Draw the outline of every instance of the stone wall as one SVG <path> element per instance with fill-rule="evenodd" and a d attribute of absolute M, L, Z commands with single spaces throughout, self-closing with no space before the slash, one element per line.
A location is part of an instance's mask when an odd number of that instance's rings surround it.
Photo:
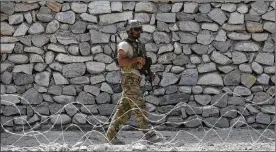
<path fill-rule="evenodd" d="M 182 127 L 196 127 L 202 125 L 210 127 L 216 122 L 215 126 L 219 127 L 242 126 L 244 122 L 254 127 L 265 127 L 272 122 L 275 111 L 274 103 L 275 87 L 274 33 L 275 29 L 275 2 L 204 3 L 186 2 L 161 3 L 151 2 L 119 2 L 98 1 L 90 2 L 38 2 L 1 2 L 1 121 L 6 129 L 12 129 L 23 125 L 32 126 L 40 124 L 45 125 L 60 124 L 62 119 L 63 124 L 94 125 L 98 122 L 93 115 L 105 122 L 112 113 L 121 94 L 120 80 L 121 74 L 112 57 L 115 45 L 114 36 L 117 31 L 121 39 L 126 36 L 123 25 L 127 19 L 138 19 L 144 25 L 140 40 L 145 44 L 147 55 L 153 59 L 152 71 L 156 72 L 157 76 L 154 82 L 154 92 L 150 92 L 151 87 L 144 77 L 141 85 L 150 114 L 149 118 L 154 125 L 164 123 L 165 126 Z M 128 124 L 137 125 L 132 116 Z"/>

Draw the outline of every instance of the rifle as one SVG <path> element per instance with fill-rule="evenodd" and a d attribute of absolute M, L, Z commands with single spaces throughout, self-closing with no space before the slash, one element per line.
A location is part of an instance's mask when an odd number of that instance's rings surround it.
<path fill-rule="evenodd" d="M 142 75 L 143 73 L 146 77 L 146 81 L 147 79 L 150 83 L 151 85 L 151 89 L 153 92 L 153 86 L 152 82 L 154 81 L 152 79 L 153 75 L 153 71 L 152 73 L 150 67 L 152 64 L 152 59 L 149 57 L 145 56 L 144 59 L 145 57 L 145 64 L 142 69 L 139 70 Z"/>

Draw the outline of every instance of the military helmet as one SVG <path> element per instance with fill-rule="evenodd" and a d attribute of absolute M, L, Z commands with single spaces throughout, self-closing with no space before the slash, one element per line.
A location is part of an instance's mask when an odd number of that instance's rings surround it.
<path fill-rule="evenodd" d="M 128 31 L 132 28 L 142 28 L 142 24 L 137 20 L 127 20 L 125 26 L 127 31 Z"/>

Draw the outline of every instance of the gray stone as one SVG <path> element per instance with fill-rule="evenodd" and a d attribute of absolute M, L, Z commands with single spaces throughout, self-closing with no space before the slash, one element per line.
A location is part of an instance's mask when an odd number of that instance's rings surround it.
<path fill-rule="evenodd" d="M 185 127 L 192 128 L 199 126 L 202 124 L 202 119 L 201 119 L 196 116 L 190 116 L 187 120 L 186 119 L 184 123 Z"/>
<path fill-rule="evenodd" d="M 42 103 L 43 99 L 42 95 L 35 90 L 34 88 L 31 88 L 29 89 L 24 93 L 22 97 L 26 100 L 22 100 L 21 103 L 24 104 L 37 104 L 37 105 L 41 103 Z"/>
<path fill-rule="evenodd" d="M 100 43 L 109 43 L 110 37 L 110 36 L 111 35 L 107 34 L 94 30 L 90 30 L 91 39 L 91 43 L 95 44 Z"/>
<path fill-rule="evenodd" d="M 83 105 L 81 108 L 81 112 L 87 114 L 97 114 L 98 113 L 97 106 L 95 105 Z"/>
<path fill-rule="evenodd" d="M 199 32 L 200 28 L 199 24 L 197 22 L 191 21 L 179 21 L 179 29 L 183 31 L 192 32 Z"/>
<path fill-rule="evenodd" d="M 176 58 L 176 55 L 174 53 L 170 52 L 171 53 L 166 53 L 161 55 L 158 59 L 158 63 L 163 64 L 169 64 L 173 62 Z"/>
<path fill-rule="evenodd" d="M 191 2 L 188 2 L 184 3 L 184 10 L 182 10 L 186 13 L 193 13 L 193 14 L 197 12 L 199 9 L 199 5 L 200 4 Z"/>
<path fill-rule="evenodd" d="M 14 50 L 15 53 L 23 53 L 23 46 L 24 48 L 23 44 L 22 44 L 18 42 L 19 43 L 15 43 Z M 2 47 L 2 49 L 3 49 L 3 48 Z"/>
<path fill-rule="evenodd" d="M 208 88 L 204 88 L 203 93 L 204 94 L 218 94 L 222 92 L 218 89 L 211 87 L 206 87 Z"/>
<path fill-rule="evenodd" d="M 133 10 L 135 6 L 135 2 L 124 2 L 123 5 L 123 10 Z"/>
<path fill-rule="evenodd" d="M 153 35 L 153 40 L 156 41 L 154 42 L 158 44 L 163 43 L 170 43 L 171 39 L 170 41 L 170 36 L 164 32 L 154 32 Z"/>
<path fill-rule="evenodd" d="M 195 43 L 196 41 L 196 36 L 189 33 L 179 32 L 178 33 L 178 34 L 180 38 L 180 43 Z"/>
<path fill-rule="evenodd" d="M 11 43 L 13 44 L 2 44 L 0 45 L 1 47 L 1 53 L 8 53 L 8 54 L 12 53 L 15 47 L 15 43 Z"/>
<path fill-rule="evenodd" d="M 62 125 L 60 124 L 65 125 L 71 123 L 71 117 L 65 114 L 56 114 L 58 115 L 53 115 L 53 117 L 51 119 L 51 123 L 57 125 Z"/>
<path fill-rule="evenodd" d="M 149 23 L 150 21 L 150 16 L 146 13 L 135 13 L 134 19 L 135 19 L 142 23 L 143 25 L 145 23 Z"/>
<path fill-rule="evenodd" d="M 199 78 L 198 82 L 197 83 L 197 84 L 202 85 L 218 86 L 223 86 L 223 84 L 222 77 L 216 73 L 210 73 L 206 74 Z"/>
<path fill-rule="evenodd" d="M 182 11 L 177 13 L 176 14 L 176 18 L 181 21 L 190 21 L 194 19 L 195 19 L 195 15 L 193 14 L 189 14 Z"/>
<path fill-rule="evenodd" d="M 7 2 L 9 1 L 5 2 L 2 2 L 1 5 L 1 12 L 2 12 L 8 15 L 12 15 L 14 13 L 15 9 L 15 3 L 11 2 Z"/>
<path fill-rule="evenodd" d="M 212 62 L 204 64 L 200 64 L 198 67 L 198 72 L 201 73 L 211 72 L 216 70 L 216 64 Z"/>
<path fill-rule="evenodd" d="M 117 71 L 111 71 L 113 72 L 108 72 L 106 75 L 106 81 L 111 84 L 117 84 L 121 82 L 121 76 L 122 78 L 121 72 Z"/>
<path fill-rule="evenodd" d="M 86 56 L 90 54 L 91 49 L 89 43 L 87 42 L 83 42 L 79 44 L 80 53 L 82 56 Z"/>
<path fill-rule="evenodd" d="M 220 113 L 222 117 L 224 117 L 235 118 L 237 115 L 237 110 L 235 106 L 233 105 L 229 106 L 226 107 L 221 109 Z"/>
<path fill-rule="evenodd" d="M 43 54 L 44 54 L 44 50 L 40 49 L 42 48 L 36 47 L 25 47 L 24 52 L 30 53 Z"/>
<path fill-rule="evenodd" d="M 104 63 L 108 63 L 108 64 L 113 62 L 113 60 L 110 56 L 103 53 L 100 53 L 95 55 L 94 60 L 100 62 Z"/>
<path fill-rule="evenodd" d="M 86 62 L 87 71 L 92 74 L 97 74 L 103 72 L 105 69 L 105 64 L 104 63 L 96 62 Z"/>
<path fill-rule="evenodd" d="M 185 105 L 185 108 L 187 109 L 185 109 L 188 115 L 202 114 L 202 108 L 194 101 L 189 101 L 191 102 L 187 102 L 189 103 Z"/>
<path fill-rule="evenodd" d="M 71 31 L 76 34 L 84 33 L 86 29 L 87 25 L 86 22 L 80 21 L 76 21 L 71 27 Z"/>
<path fill-rule="evenodd" d="M 77 124 L 86 124 L 87 115 L 85 114 L 80 113 L 76 113 L 73 117 L 72 119 L 72 123 Z"/>
<path fill-rule="evenodd" d="M 189 99 L 190 97 L 191 96 L 185 93 L 174 93 L 176 94 L 164 95 L 160 100 L 160 104 L 158 105 L 166 105 L 175 104 L 181 102 L 187 102 Z"/>
<path fill-rule="evenodd" d="M 214 106 L 205 106 L 201 108 L 203 109 L 202 112 L 202 116 L 205 117 L 213 117 L 211 116 L 215 117 L 218 117 L 220 112 L 219 110 L 220 109 Z"/>
<path fill-rule="evenodd" d="M 263 29 L 271 33 L 274 33 L 275 31 L 275 26 L 274 22 L 265 22 L 263 26 Z"/>
<path fill-rule="evenodd" d="M 110 103 L 111 99 L 109 94 L 105 92 L 101 93 L 96 97 L 96 100 L 97 104 L 103 104 Z"/>
<path fill-rule="evenodd" d="M 257 15 L 245 14 L 245 21 L 248 21 L 259 22 L 261 18 L 261 16 Z"/>
<path fill-rule="evenodd" d="M 175 13 L 180 11 L 183 6 L 183 3 L 175 3 L 172 5 L 171 12 Z"/>
<path fill-rule="evenodd" d="M 100 90 L 108 93 L 113 94 L 114 92 L 110 85 L 104 82 L 104 84 L 103 82 L 100 88 Z"/>
<path fill-rule="evenodd" d="M 238 116 L 240 117 L 235 118 L 230 121 L 230 126 L 235 128 L 239 128 L 246 125 L 247 123 L 246 119 L 242 116 Z"/>
<path fill-rule="evenodd" d="M 58 42 L 64 45 L 75 44 L 77 44 L 78 43 L 77 38 L 74 34 L 69 31 L 65 30 L 61 30 L 57 32 L 56 31 L 55 35 L 57 39 Z"/>
<path fill-rule="evenodd" d="M 251 34 L 244 33 L 230 32 L 232 33 L 227 34 L 228 38 L 232 39 L 233 40 L 250 40 L 251 36 Z"/>
<path fill-rule="evenodd" d="M 35 54 L 31 54 L 30 53 L 29 58 L 30 63 L 37 63 L 42 62 L 43 64 L 44 61 L 41 55 Z"/>
<path fill-rule="evenodd" d="M 257 92 L 254 97 L 252 101 L 253 103 L 258 104 L 262 104 L 260 105 L 267 104 L 273 104 L 274 102 L 272 97 L 271 99 L 271 96 L 265 92 Z"/>
<path fill-rule="evenodd" d="M 256 77 L 250 74 L 242 74 L 241 77 L 241 83 L 248 88 L 250 88 L 256 81 L 257 80 Z"/>
<path fill-rule="evenodd" d="M 220 30 L 219 31 L 216 37 L 215 38 L 216 41 L 219 41 L 222 42 L 220 41 L 225 42 L 227 39 L 226 32 L 222 29 Z"/>
<path fill-rule="evenodd" d="M 42 86 L 46 86 L 45 87 L 49 86 L 50 77 L 50 73 L 45 71 L 46 72 L 42 72 L 35 75 L 35 82 L 40 85 Z"/>
<path fill-rule="evenodd" d="M 192 93 L 195 94 L 201 94 L 203 90 L 204 89 L 200 86 L 193 86 L 192 89 Z"/>
<path fill-rule="evenodd" d="M 95 75 L 97 76 L 92 76 L 90 82 L 92 83 L 90 84 L 95 84 L 105 81 L 105 77 L 102 75 Z"/>
<path fill-rule="evenodd" d="M 28 62 L 28 56 L 23 54 L 13 54 L 8 56 L 8 60 L 13 63 L 19 64 L 23 64 Z"/>
<path fill-rule="evenodd" d="M 270 11 L 266 13 L 263 15 L 262 14 L 262 19 L 272 21 L 276 22 L 275 21 L 275 10 L 271 11 Z"/>
<path fill-rule="evenodd" d="M 48 24 L 46 27 L 46 33 L 49 34 L 55 33 L 58 29 L 59 29 L 60 25 L 59 21 L 55 20 L 54 20 L 49 23 Z"/>
<path fill-rule="evenodd" d="M 197 36 L 197 42 L 204 45 L 208 45 L 214 40 L 214 36 L 212 35 L 211 34 L 208 30 L 204 30 L 200 32 L 199 33 Z"/>
<path fill-rule="evenodd" d="M 13 80 L 16 85 L 25 85 L 33 83 L 34 79 L 33 79 L 32 75 L 30 75 L 23 73 L 14 73 L 13 76 Z"/>
<path fill-rule="evenodd" d="M 62 94 L 66 95 L 70 95 L 74 96 L 77 95 L 76 90 L 74 87 L 75 86 L 70 85 L 68 86 L 64 86 L 62 92 Z"/>
<path fill-rule="evenodd" d="M 73 55 L 79 55 L 80 54 L 79 51 L 79 46 L 77 45 L 70 45 L 68 48 L 68 52 Z"/>
<path fill-rule="evenodd" d="M 241 80 L 241 75 L 239 70 L 234 70 L 225 75 L 223 81 L 224 81 L 224 85 L 239 85 L 239 84 Z"/>
<path fill-rule="evenodd" d="M 112 2 L 111 5 L 111 10 L 114 12 L 122 12 L 122 3 L 120 2 Z"/>
<path fill-rule="evenodd" d="M 192 87 L 181 86 L 178 88 L 181 93 L 185 93 L 190 94 L 192 93 L 191 88 Z"/>
<path fill-rule="evenodd" d="M 79 76 L 81 77 L 77 77 L 70 79 L 70 84 L 89 84 L 90 82 L 89 78 L 86 76 Z"/>
<path fill-rule="evenodd" d="M 59 21 L 60 22 L 70 24 L 74 24 L 76 19 L 75 14 L 73 11 L 67 11 L 65 12 L 60 12 L 56 13 L 55 19 Z"/>
<path fill-rule="evenodd" d="M 25 12 L 37 9 L 40 7 L 38 3 L 18 3 L 16 4 L 15 5 L 15 9 L 14 7 L 15 12 Z"/>
<path fill-rule="evenodd" d="M 260 47 L 259 44 L 258 44 L 254 42 L 247 41 L 243 42 L 239 42 L 235 44 L 234 48 L 239 51 L 250 52 L 255 52 L 259 51 Z"/>
<path fill-rule="evenodd" d="M 151 2 L 138 2 L 140 3 L 136 3 L 135 10 L 135 12 L 142 12 L 153 13 L 157 11 L 157 8 L 155 4 Z"/>
<path fill-rule="evenodd" d="M 176 14 L 174 13 L 159 13 L 156 15 L 156 19 L 163 22 L 174 23 L 176 20 Z"/>
<path fill-rule="evenodd" d="M 18 27 L 14 33 L 13 36 L 22 36 L 26 35 L 27 31 L 28 31 L 29 27 L 26 23 L 22 23 L 22 24 L 18 26 Z"/>
<path fill-rule="evenodd" d="M 214 31 L 218 31 L 219 27 L 216 23 L 203 23 L 201 26 L 202 29 L 207 30 Z"/>
<path fill-rule="evenodd" d="M 42 24 L 38 22 L 34 23 L 33 23 L 28 30 L 28 33 L 31 34 L 40 34 L 44 32 L 44 28 Z"/>
<path fill-rule="evenodd" d="M 237 13 L 238 12 L 242 14 L 244 14 L 248 13 L 249 8 L 248 7 L 246 4 L 239 4 L 237 9 Z"/>
<path fill-rule="evenodd" d="M 261 65 L 254 61 L 253 63 L 252 61 L 252 68 L 254 72 L 258 74 L 262 74 L 263 72 L 263 67 Z"/>
<path fill-rule="evenodd" d="M 252 33 L 263 32 L 264 31 L 264 27 L 265 27 L 263 24 L 256 22 L 251 21 L 247 21 L 246 24 L 246 28 L 248 32 Z"/>
<path fill-rule="evenodd" d="M 41 47 L 48 43 L 49 41 L 49 37 L 43 34 L 41 35 L 34 35 L 32 38 L 32 43 L 37 47 Z"/>
<path fill-rule="evenodd" d="M 201 59 L 197 56 L 195 55 L 191 55 L 190 58 L 191 63 L 194 64 L 200 64 L 201 63 Z"/>
<path fill-rule="evenodd" d="M 58 62 L 54 62 L 50 64 L 49 67 L 54 70 L 60 72 L 62 72 L 63 65 Z"/>
<path fill-rule="evenodd" d="M 275 69 L 272 65 L 271 67 L 266 67 L 264 68 L 264 72 L 268 74 L 275 74 Z"/>
<path fill-rule="evenodd" d="M 244 53 L 235 51 L 236 52 L 232 52 L 232 58 L 233 64 L 240 64 L 248 61 L 247 57 Z"/>
<path fill-rule="evenodd" d="M 61 112 L 65 112 L 64 109 L 64 105 L 60 104 L 52 103 L 54 104 L 52 104 L 49 106 L 50 112 L 53 116 L 53 114 L 58 114 L 59 113 L 60 115 Z"/>
<path fill-rule="evenodd" d="M 90 2 L 88 5 L 89 10 L 88 8 L 88 10 L 90 14 L 100 14 L 111 13 L 111 9 L 110 2 L 108 1 L 98 1 L 100 2 L 93 1 L 95 2 Z"/>
<path fill-rule="evenodd" d="M 51 85 L 48 90 L 49 95 L 50 94 L 57 95 L 61 95 L 62 93 L 62 87 L 57 85 Z"/>
<path fill-rule="evenodd" d="M 195 101 L 197 101 L 199 104 L 204 105 L 208 105 L 206 104 L 210 103 L 211 99 L 212 99 L 210 95 L 194 95 Z"/>
<path fill-rule="evenodd" d="M 241 14 L 237 12 L 233 12 L 235 13 L 231 13 L 228 21 L 229 24 L 244 24 L 244 14 Z"/>
<path fill-rule="evenodd" d="M 89 33 L 84 33 L 79 35 L 80 39 L 80 42 L 83 42 L 90 41 L 91 38 Z"/>
<path fill-rule="evenodd" d="M 78 111 L 78 109 L 75 105 L 71 104 L 69 104 L 64 107 L 64 108 L 67 114 L 71 117 L 75 115 Z"/>
<path fill-rule="evenodd" d="M 91 61 L 93 60 L 93 56 L 84 56 L 86 57 L 80 56 L 74 56 L 68 55 L 61 53 L 60 53 L 56 56 L 55 60 L 59 62 L 67 63 L 71 63 L 73 62 L 77 63 L 77 62 L 81 63 L 84 62 Z"/>
<path fill-rule="evenodd" d="M 8 20 L 10 25 L 22 23 L 24 19 L 23 14 L 14 14 L 8 17 L 10 18 Z"/>
<path fill-rule="evenodd" d="M 241 105 L 241 106 L 245 105 L 245 99 L 242 97 L 234 97 L 236 96 L 228 98 L 228 105 L 236 105 L 234 106 Z M 236 95 L 238 94 L 233 94 Z M 234 93 L 236 93 L 235 91 Z"/>
<path fill-rule="evenodd" d="M 108 26 L 103 26 L 100 30 L 101 32 L 106 33 L 112 33 L 112 34 L 116 33 L 116 29 L 117 30 L 115 25 L 106 25 Z"/>
<path fill-rule="evenodd" d="M 232 45 L 231 41 L 229 40 L 225 41 L 221 41 L 223 42 L 219 41 L 215 41 L 212 43 L 214 47 L 218 50 L 223 53 L 228 51 L 228 50 Z"/>
<path fill-rule="evenodd" d="M 266 124 L 267 125 L 271 123 L 271 121 L 270 116 L 261 112 L 257 114 L 256 117 L 256 122 L 262 124 Z"/>
<path fill-rule="evenodd" d="M 112 113 L 115 107 L 115 105 L 113 104 L 100 104 L 99 106 L 98 104 L 98 108 L 97 106 L 100 115 L 106 116 L 110 116 Z"/>
<path fill-rule="evenodd" d="M 27 122 L 27 116 L 17 116 L 19 117 L 15 117 L 14 120 L 14 124 L 17 125 L 25 125 Z"/>
<path fill-rule="evenodd" d="M 158 54 L 167 53 L 168 52 L 172 52 L 174 48 L 172 44 L 168 44 L 161 46 L 159 49 Z"/>
<path fill-rule="evenodd" d="M 71 4 L 71 8 L 74 12 L 79 13 L 85 13 L 87 10 L 88 5 L 84 3 L 78 3 L 74 2 Z"/>
<path fill-rule="evenodd" d="M 83 21 L 95 23 L 98 23 L 98 20 L 96 16 L 86 13 L 82 13 L 80 16 L 80 17 Z"/>
<path fill-rule="evenodd" d="M 257 86 L 253 86 L 251 89 L 252 92 L 260 92 L 264 91 L 264 87 L 259 85 L 255 85 Z"/>
<path fill-rule="evenodd" d="M 51 14 L 47 12 L 44 12 L 40 10 L 37 14 L 36 16 L 39 21 L 44 22 L 49 22 L 53 20 L 54 18 L 55 17 Z"/>
<path fill-rule="evenodd" d="M 210 12 L 208 14 L 209 17 L 216 22 L 221 25 L 224 23 L 225 23 L 225 22 L 227 19 L 226 15 L 225 15 L 221 9 L 216 8 L 214 9 Z"/>
<path fill-rule="evenodd" d="M 108 14 L 100 15 L 99 18 L 99 23 L 105 25 L 109 25 L 115 23 L 124 21 L 129 20 L 133 18 L 133 16 L 132 12 L 128 11 L 129 12 L 116 13 Z"/>
<path fill-rule="evenodd" d="M 191 48 L 195 53 L 200 55 L 205 54 L 207 54 L 208 48 L 208 46 L 200 44 L 193 44 L 191 47 Z"/>
<path fill-rule="evenodd" d="M 251 95 L 251 92 L 248 88 L 240 86 L 236 86 L 238 87 L 235 87 L 233 92 L 235 93 L 234 96 L 247 96 Z"/>
<path fill-rule="evenodd" d="M 192 85 L 192 86 L 197 84 L 198 78 L 198 71 L 195 69 L 185 69 L 183 73 L 181 75 L 180 82 L 179 80 L 179 85 Z"/>
<path fill-rule="evenodd" d="M 268 53 L 258 53 L 255 59 L 255 61 L 261 64 L 266 65 L 273 65 L 274 63 L 274 54 Z"/>
<path fill-rule="evenodd" d="M 165 87 L 175 83 L 179 80 L 178 79 L 175 74 L 171 73 L 163 73 L 162 79 L 160 83 L 160 86 Z"/>
<path fill-rule="evenodd" d="M 252 39 L 255 41 L 259 42 L 262 41 L 266 41 L 267 40 L 269 35 L 267 34 L 269 33 L 253 33 L 252 35 Z M 265 49 L 265 48 L 266 47 L 262 48 Z"/>
<path fill-rule="evenodd" d="M 60 95 L 58 96 L 54 96 L 53 99 L 55 102 L 62 104 L 67 104 L 73 102 L 74 102 L 75 98 L 74 96 Z"/>
<path fill-rule="evenodd" d="M 83 91 L 79 93 L 76 99 L 76 102 L 78 102 L 82 104 L 95 104 L 95 97 L 89 93 Z"/>
<path fill-rule="evenodd" d="M 41 115 L 49 115 L 50 113 L 49 108 L 49 104 L 46 102 L 42 102 L 42 103 L 38 105 L 33 109 Z"/>
<path fill-rule="evenodd" d="M 63 45 L 51 43 L 51 44 L 48 45 L 48 50 L 49 50 L 60 53 L 66 53 L 66 50 L 64 46 Z"/>
<path fill-rule="evenodd" d="M 86 69 L 86 67 L 84 63 L 70 63 L 72 64 L 67 64 L 63 66 L 62 73 L 63 76 L 66 77 L 71 78 L 81 76 L 85 73 Z"/>
<path fill-rule="evenodd" d="M 211 11 L 211 5 L 208 3 L 204 4 L 206 3 L 201 3 L 203 4 L 199 4 L 199 12 L 203 13 L 207 13 Z"/>
<path fill-rule="evenodd" d="M 226 4 L 222 4 L 221 9 L 228 12 L 234 12 L 237 8 L 236 4 L 230 3 L 224 3 Z"/>
<path fill-rule="evenodd" d="M 33 64 L 21 64 L 23 65 L 18 65 L 14 66 L 13 71 L 14 73 L 23 72 L 23 73 L 31 75 L 32 73 L 33 68 Z"/>
<path fill-rule="evenodd" d="M 210 17 L 206 14 L 197 14 L 195 17 L 195 21 L 199 22 L 200 24 L 202 21 L 203 25 L 205 23 L 209 23 L 213 22 L 211 18 L 210 20 Z"/>
<path fill-rule="evenodd" d="M 216 51 L 213 51 L 210 59 L 216 63 L 220 64 L 221 65 L 226 65 L 232 63 L 232 60 L 230 59 L 226 56 Z"/>
<path fill-rule="evenodd" d="M 257 1 L 251 4 L 251 8 L 256 11 L 256 12 L 260 14 L 264 14 L 268 9 L 268 8 L 267 4 L 263 1 Z"/>
<path fill-rule="evenodd" d="M 32 17 L 32 16 L 30 12 L 27 12 L 23 14 L 25 19 L 28 24 L 31 24 L 33 20 Z"/>
<path fill-rule="evenodd" d="M 261 111 L 266 114 L 275 114 L 275 106 L 271 105 L 264 105 L 266 106 L 262 106 Z"/>
<path fill-rule="evenodd" d="M 270 76 L 264 73 L 260 75 L 257 77 L 257 83 L 260 84 L 264 85 L 268 85 L 269 83 Z"/>
<path fill-rule="evenodd" d="M 2 73 L 7 70 L 11 68 L 12 66 L 13 68 L 13 64 L 7 62 L 3 62 L 2 64 L 1 62 L 0 68 L 1 66 L 0 70 L 1 68 L 1 73 Z"/>

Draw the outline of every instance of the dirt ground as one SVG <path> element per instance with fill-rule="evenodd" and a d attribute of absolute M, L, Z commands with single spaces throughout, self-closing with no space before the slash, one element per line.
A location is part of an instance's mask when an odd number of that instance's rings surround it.
<path fill-rule="evenodd" d="M 6 133 L 1 133 L 1 151 L 9 150 L 10 151 L 275 151 L 275 132 L 271 129 L 258 129 L 258 130 L 250 128 L 236 129 L 217 129 L 202 128 L 198 129 L 188 129 L 177 131 L 159 131 L 158 133 L 165 138 L 161 143 L 151 144 L 145 142 L 141 139 L 143 135 L 141 131 L 123 131 L 119 132 L 118 137 L 126 143 L 125 145 L 111 145 L 105 141 L 104 137 L 101 132 L 91 131 L 84 132 L 80 131 L 43 131 L 35 133 L 36 135 L 29 132 L 24 135 L 21 131 L 14 134 Z"/>

